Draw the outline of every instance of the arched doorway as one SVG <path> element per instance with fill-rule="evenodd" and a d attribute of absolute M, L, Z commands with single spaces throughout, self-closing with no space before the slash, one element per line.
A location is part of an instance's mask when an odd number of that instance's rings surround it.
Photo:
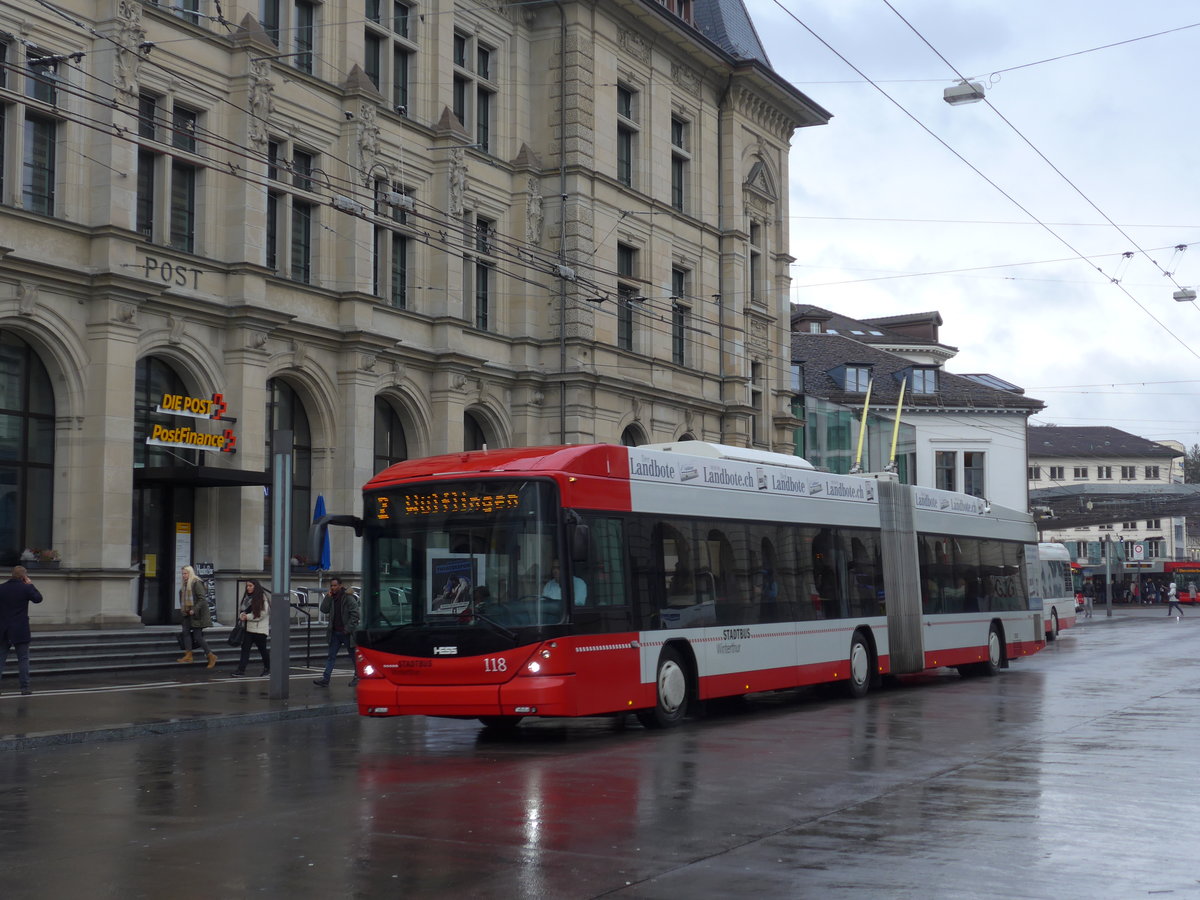
<path fill-rule="evenodd" d="M 199 452 L 178 447 L 168 448 L 146 444 L 156 424 L 171 428 L 176 425 L 171 414 L 158 411 L 165 395 L 185 396 L 188 392 L 183 380 L 167 361 L 156 357 L 147 357 L 138 361 L 136 369 L 134 415 L 134 483 L 131 552 L 139 571 L 138 613 L 145 625 L 164 625 L 178 621 L 175 592 L 179 567 L 192 563 L 193 525 L 195 518 L 195 484 L 170 477 L 178 468 L 197 467 Z"/>

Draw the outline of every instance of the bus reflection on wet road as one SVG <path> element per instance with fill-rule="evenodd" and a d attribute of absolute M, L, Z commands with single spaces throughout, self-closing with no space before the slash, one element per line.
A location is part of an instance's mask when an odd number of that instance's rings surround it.
<path fill-rule="evenodd" d="M 630 719 L 532 721 L 515 735 L 493 735 L 472 721 L 339 717 L 8 754 L 1 760 L 0 852 L 6 896 L 218 896 L 268 892 L 299 896 L 640 897 L 1124 897 L 1200 891 L 1194 852 L 1200 711 L 1197 621 L 1141 618 L 1076 627 L 1040 654 L 991 679 L 964 679 L 944 669 L 850 702 L 818 690 L 756 698 L 660 733 L 645 732 Z"/>

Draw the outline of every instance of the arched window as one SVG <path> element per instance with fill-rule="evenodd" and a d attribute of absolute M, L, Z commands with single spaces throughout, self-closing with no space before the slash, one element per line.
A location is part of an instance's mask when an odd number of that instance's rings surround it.
<path fill-rule="evenodd" d="M 384 399 L 377 397 L 375 401 L 374 452 L 373 472 L 377 473 L 396 463 L 408 459 L 408 450 L 403 426 L 391 403 Z"/>
<path fill-rule="evenodd" d="M 170 413 L 160 413 L 156 411 L 162 402 L 164 395 L 187 395 L 188 391 L 183 381 L 169 363 L 157 357 L 146 357 L 137 362 L 135 377 L 134 446 L 134 468 L 152 468 L 178 465 L 181 461 L 193 465 L 197 464 L 200 451 L 181 448 L 164 448 L 145 444 L 155 424 L 171 427 L 178 425 L 177 417 Z"/>
<path fill-rule="evenodd" d="M 14 334 L 0 330 L 0 563 L 7 566 L 18 563 L 22 549 L 53 550 L 52 531 L 54 440 L 54 397 L 47 370 L 31 346 Z"/>
<path fill-rule="evenodd" d="M 635 447 L 646 443 L 644 435 L 640 428 L 631 424 L 623 430 L 621 437 L 621 444 L 625 446 Z"/>
<path fill-rule="evenodd" d="M 474 414 L 467 412 L 464 416 L 464 451 L 483 450 L 488 445 L 487 436 L 482 425 Z"/>
<path fill-rule="evenodd" d="M 312 438 L 308 415 L 298 394 L 287 382 L 279 379 L 268 381 L 269 403 L 267 420 L 270 424 L 268 435 L 268 466 L 273 465 L 274 448 L 270 445 L 276 430 L 291 430 L 293 434 L 292 463 L 292 503 L 291 548 L 293 557 L 303 558 L 307 551 L 307 536 L 313 514 L 312 485 Z M 273 536 L 273 502 L 266 509 L 267 534 Z"/>

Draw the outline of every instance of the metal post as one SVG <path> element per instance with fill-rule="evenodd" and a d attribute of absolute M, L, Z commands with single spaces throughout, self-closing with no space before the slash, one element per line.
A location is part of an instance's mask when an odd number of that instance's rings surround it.
<path fill-rule="evenodd" d="M 273 531 L 272 538 L 272 582 L 274 593 L 270 616 L 269 628 L 272 660 L 269 693 L 270 699 L 287 699 L 290 669 L 290 573 L 291 539 L 293 431 L 289 430 L 277 430 L 272 433 L 272 477 L 271 490 Z"/>
<path fill-rule="evenodd" d="M 1105 549 L 1106 595 L 1106 617 L 1112 617 L 1113 613 L 1112 604 L 1112 596 L 1111 561 L 1113 549 L 1113 538 L 1111 534 L 1106 534 L 1105 538 L 1104 551 Z"/>

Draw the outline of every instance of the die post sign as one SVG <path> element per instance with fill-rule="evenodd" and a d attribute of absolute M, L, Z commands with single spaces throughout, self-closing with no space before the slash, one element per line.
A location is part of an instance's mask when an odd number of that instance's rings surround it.
<path fill-rule="evenodd" d="M 231 428 L 225 428 L 218 433 L 197 432 L 189 425 L 171 425 L 152 424 L 150 433 L 146 439 L 146 445 L 199 450 L 210 452 L 236 453 L 237 437 Z M 164 394 L 154 412 L 179 417 L 233 424 L 237 421 L 227 415 L 227 407 L 222 394 L 216 393 L 207 398 L 175 394 Z"/>

